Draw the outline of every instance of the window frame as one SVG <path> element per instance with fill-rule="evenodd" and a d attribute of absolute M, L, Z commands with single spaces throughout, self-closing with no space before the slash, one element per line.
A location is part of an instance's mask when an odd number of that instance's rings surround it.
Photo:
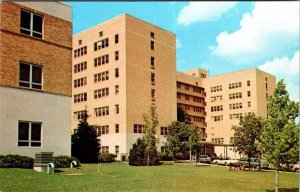
<path fill-rule="evenodd" d="M 44 39 L 44 16 L 24 9 L 21 9 L 20 13 L 20 33 L 26 35 L 32 36 L 33 37 L 41 39 Z M 22 11 L 25 12 L 29 13 L 30 15 L 30 29 L 29 29 L 22 27 L 21 26 L 22 18 L 21 14 L 22 16 Z M 34 14 L 36 16 L 38 16 L 42 18 L 42 32 L 34 31 L 33 28 L 34 27 L 33 18 Z M 21 30 L 25 30 L 26 31 L 31 33 L 29 34 L 28 34 L 21 32 Z M 41 37 L 39 37 L 32 35 L 35 33 L 41 35 Z"/>
<path fill-rule="evenodd" d="M 28 121 L 22 120 L 18 120 L 18 132 L 17 147 L 25 147 L 40 148 L 42 147 L 43 133 L 43 124 L 42 122 Z M 20 127 L 20 123 L 27 123 L 29 124 L 28 135 L 28 140 L 20 140 L 19 137 Z M 32 140 L 32 126 L 33 122 L 35 124 L 40 124 L 40 140 L 38 141 Z M 28 142 L 28 145 L 27 146 L 23 146 L 19 145 L 19 142 Z M 40 146 L 32 146 L 32 143 L 40 143 Z"/>
<path fill-rule="evenodd" d="M 19 63 L 19 86 L 23 88 L 27 88 L 36 90 L 43 90 L 43 66 L 25 62 L 24 61 L 20 61 Z M 30 66 L 29 73 L 29 81 L 25 81 L 20 79 L 21 73 L 21 64 L 28 65 Z M 41 70 L 41 83 L 36 83 L 31 81 L 33 81 L 33 67 L 39 67 Z M 20 83 L 25 83 L 29 84 L 29 87 L 23 86 L 20 85 Z M 33 88 L 32 85 L 38 85 L 42 87 L 40 89 L 38 88 Z"/>

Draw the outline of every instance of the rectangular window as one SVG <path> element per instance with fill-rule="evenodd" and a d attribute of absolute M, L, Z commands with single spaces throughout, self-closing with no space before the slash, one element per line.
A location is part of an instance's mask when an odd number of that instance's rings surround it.
<path fill-rule="evenodd" d="M 145 125 L 135 124 L 134 125 L 134 133 L 145 133 L 144 126 Z"/>
<path fill-rule="evenodd" d="M 118 44 L 119 42 L 119 35 L 117 33 L 115 36 L 115 44 Z"/>
<path fill-rule="evenodd" d="M 151 41 L 150 47 L 151 45 L 151 50 L 155 50 L 155 42 L 153 41 Z"/>
<path fill-rule="evenodd" d="M 116 114 L 119 114 L 119 104 L 116 104 L 115 106 L 115 110 Z"/>
<path fill-rule="evenodd" d="M 266 89 L 268 92 L 268 83 L 264 84 L 266 85 Z"/>
<path fill-rule="evenodd" d="M 249 91 L 247 91 L 247 96 L 250 97 L 251 96 L 251 92 Z"/>
<path fill-rule="evenodd" d="M 94 43 L 94 51 L 95 51 L 105 48 L 109 46 L 109 40 L 110 39 L 106 38 L 99 41 L 95 42 Z"/>
<path fill-rule="evenodd" d="M 99 37 L 102 37 L 103 35 L 103 31 L 100 31 L 99 33 Z"/>
<path fill-rule="evenodd" d="M 119 60 L 119 51 L 115 51 L 115 59 L 116 61 Z"/>
<path fill-rule="evenodd" d="M 150 32 L 150 36 L 151 38 L 155 38 L 155 33 L 154 32 Z"/>
<path fill-rule="evenodd" d="M 117 144 L 115 147 L 115 155 L 119 155 L 119 146 Z"/>
<path fill-rule="evenodd" d="M 151 57 L 150 63 L 151 61 L 151 68 L 154 69 L 155 67 L 155 57 Z"/>
<path fill-rule="evenodd" d="M 74 103 L 77 103 L 87 101 L 87 93 L 80 93 L 82 94 L 78 94 L 74 95 Z"/>
<path fill-rule="evenodd" d="M 74 88 L 81 87 L 87 85 L 87 77 L 85 77 L 78 79 L 74 80 Z"/>
<path fill-rule="evenodd" d="M 26 87 L 36 89 L 42 89 L 42 67 L 40 66 L 35 65 L 26 63 L 20 62 L 19 79 L 19 86 L 24 87 Z"/>
<path fill-rule="evenodd" d="M 109 71 L 103 71 L 105 72 L 98 73 L 94 75 L 94 82 L 96 83 L 97 82 L 109 80 Z"/>
<path fill-rule="evenodd" d="M 119 76 L 119 69 L 117 67 L 115 70 L 115 77 L 118 78 Z"/>
<path fill-rule="evenodd" d="M 18 124 L 18 146 L 25 146 L 36 147 L 40 147 L 41 145 L 41 129 L 42 123 L 34 122 L 27 122 L 19 121 Z"/>
<path fill-rule="evenodd" d="M 266 93 L 266 100 L 268 100 L 269 96 L 268 97 L 268 93 Z"/>
<path fill-rule="evenodd" d="M 168 133 L 168 128 L 166 127 L 161 127 L 161 135 L 167 135 Z"/>
<path fill-rule="evenodd" d="M 105 55 L 103 55 L 99 57 L 95 58 L 94 59 L 94 65 L 95 67 L 109 63 L 109 55 L 107 54 Z"/>
<path fill-rule="evenodd" d="M 250 80 L 247 81 L 247 86 L 250 86 Z"/>
<path fill-rule="evenodd" d="M 109 126 L 107 125 L 103 125 L 105 126 L 93 126 L 96 128 L 97 136 L 106 135 L 104 134 L 109 134 Z"/>
<path fill-rule="evenodd" d="M 248 107 L 251 107 L 251 101 L 248 101 Z"/>
<path fill-rule="evenodd" d="M 119 124 L 115 124 L 115 133 L 119 133 Z"/>
<path fill-rule="evenodd" d="M 119 85 L 115 85 L 115 94 L 118 94 L 119 92 Z"/>
<path fill-rule="evenodd" d="M 106 88 L 99 89 L 94 91 L 94 99 L 100 98 L 104 97 L 109 96 L 109 88 L 108 87 Z"/>
<path fill-rule="evenodd" d="M 101 146 L 101 150 L 100 148 L 101 154 L 108 154 L 109 152 L 109 146 Z"/>
<path fill-rule="evenodd" d="M 151 96 L 152 100 L 155 100 L 155 89 L 151 89 Z"/>
<path fill-rule="evenodd" d="M 154 85 L 155 85 L 155 74 L 153 73 L 151 73 L 151 84 Z"/>
<path fill-rule="evenodd" d="M 34 13 L 23 10 L 21 10 L 20 33 L 26 34 L 31 36 L 39 38 L 43 38 L 43 16 L 35 14 Z"/>
<path fill-rule="evenodd" d="M 85 116 L 86 112 L 85 110 L 81 110 L 83 111 L 78 111 L 74 112 L 74 120 L 81 120 L 84 114 Z"/>
<path fill-rule="evenodd" d="M 82 40 L 78 40 L 78 45 L 81 45 L 82 44 Z"/>
<path fill-rule="evenodd" d="M 87 62 L 81 62 L 83 63 L 75 64 L 74 67 L 74 73 L 80 72 L 86 70 L 87 68 Z"/>
<path fill-rule="evenodd" d="M 94 112 L 96 117 L 105 116 L 109 115 L 109 107 L 107 106 L 104 107 L 94 108 Z"/>
<path fill-rule="evenodd" d="M 87 46 L 85 46 L 74 50 L 74 58 L 76 58 L 87 54 Z"/>

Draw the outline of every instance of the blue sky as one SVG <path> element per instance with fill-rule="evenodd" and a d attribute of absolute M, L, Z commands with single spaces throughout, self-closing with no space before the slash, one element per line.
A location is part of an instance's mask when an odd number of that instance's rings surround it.
<path fill-rule="evenodd" d="M 211 76 L 234 71 L 252 68 L 259 68 L 276 76 L 278 80 L 283 78 L 286 82 L 290 94 L 293 99 L 299 100 L 299 2 L 121 2 L 67 2 L 73 6 L 73 32 L 74 34 L 107 20 L 124 13 L 127 13 L 172 32 L 176 34 L 177 42 L 177 70 L 182 71 L 198 67 L 208 69 Z"/>

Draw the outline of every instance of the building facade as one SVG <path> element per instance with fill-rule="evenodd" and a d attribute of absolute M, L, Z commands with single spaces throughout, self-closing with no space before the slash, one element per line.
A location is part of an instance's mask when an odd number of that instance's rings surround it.
<path fill-rule="evenodd" d="M 206 118 L 207 126 L 207 141 L 210 141 L 216 145 L 215 150 L 216 155 L 228 156 L 234 158 L 240 157 L 233 150 L 232 146 L 231 146 L 233 134 L 232 125 L 239 125 L 239 119 L 246 114 L 252 112 L 259 116 L 267 117 L 267 98 L 273 94 L 276 86 L 276 79 L 274 76 L 257 69 L 250 69 L 209 77 L 203 80 L 204 87 L 206 88 L 206 100 L 207 104 L 206 108 L 207 114 Z"/>
<path fill-rule="evenodd" d="M 166 127 L 171 121 L 176 120 L 176 39 L 174 34 L 126 14 L 119 16 L 76 34 L 73 37 L 73 91 L 72 112 L 73 118 L 72 125 L 72 129 L 76 129 L 79 118 L 86 108 L 90 116 L 88 120 L 89 124 L 96 126 L 98 134 L 101 140 L 101 153 L 112 153 L 117 155 L 119 160 L 121 155 L 129 152 L 132 144 L 136 142 L 137 138 L 142 136 L 144 131 L 144 125 L 143 114 L 147 113 L 151 105 L 155 105 L 158 114 L 159 126 L 156 132 L 160 142 L 159 147 L 166 139 L 162 136 L 167 133 Z"/>
<path fill-rule="evenodd" d="M 196 69 L 192 70 L 186 71 L 182 73 L 178 72 L 176 73 L 177 93 L 177 108 L 181 108 L 182 110 L 186 111 L 190 118 L 191 122 L 198 126 L 201 130 L 202 136 L 202 140 L 205 141 L 207 136 L 206 131 L 206 127 L 207 125 L 205 121 L 206 112 L 205 109 L 206 104 L 205 99 L 205 89 L 203 83 L 203 79 L 207 77 L 207 71 L 200 69 Z"/>
<path fill-rule="evenodd" d="M 70 129 L 71 123 L 70 115 L 71 111 L 71 98 L 72 88 L 71 83 L 72 69 L 71 65 L 72 59 L 72 15 L 71 8 L 65 4 L 52 2 L 1 2 L 1 37 L 0 42 L 1 46 L 0 91 L 0 106 L 1 110 L 0 117 L 1 121 L 0 128 L 0 155 L 13 154 L 19 154 L 34 157 L 35 153 L 42 152 L 54 152 L 54 155 L 71 155 L 71 133 Z"/>

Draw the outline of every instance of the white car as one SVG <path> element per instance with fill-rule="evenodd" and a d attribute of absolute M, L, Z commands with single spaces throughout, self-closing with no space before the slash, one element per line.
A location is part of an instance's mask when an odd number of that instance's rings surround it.
<path fill-rule="evenodd" d="M 232 159 L 228 157 L 228 158 L 217 159 L 213 160 L 214 165 L 215 164 L 222 165 L 228 166 L 226 165 L 234 164 L 238 163 L 238 160 L 234 159 Z"/>

